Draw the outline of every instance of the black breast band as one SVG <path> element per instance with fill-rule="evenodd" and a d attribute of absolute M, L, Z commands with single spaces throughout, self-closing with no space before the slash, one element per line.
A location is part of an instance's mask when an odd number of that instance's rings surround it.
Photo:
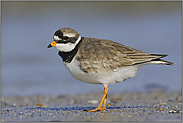
<path fill-rule="evenodd" d="M 58 53 L 61 58 L 62 58 L 64 62 L 70 63 L 76 54 L 78 50 L 78 48 L 80 44 L 84 38 L 82 36 L 81 39 L 79 42 L 72 51 L 68 52 L 63 52 L 59 51 Z"/>

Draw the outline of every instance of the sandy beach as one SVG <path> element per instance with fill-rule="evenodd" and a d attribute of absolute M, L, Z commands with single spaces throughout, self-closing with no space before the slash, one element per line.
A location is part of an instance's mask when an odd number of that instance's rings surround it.
<path fill-rule="evenodd" d="M 101 92 L 96 92 L 89 94 L 77 94 L 69 95 L 45 96 L 41 95 L 20 97 L 21 96 L 14 96 L 2 97 L 2 105 L 1 116 L 2 114 L 1 120 L 4 121 L 38 121 L 36 122 L 43 121 L 138 121 L 155 121 L 153 122 L 162 121 L 168 121 L 175 122 L 173 121 L 181 122 L 182 112 L 182 101 L 181 92 L 166 92 L 159 90 L 155 90 L 151 92 L 125 93 L 113 93 L 108 95 L 107 106 L 107 110 L 99 112 L 87 112 L 83 110 L 92 109 L 97 107 L 103 93 Z"/>

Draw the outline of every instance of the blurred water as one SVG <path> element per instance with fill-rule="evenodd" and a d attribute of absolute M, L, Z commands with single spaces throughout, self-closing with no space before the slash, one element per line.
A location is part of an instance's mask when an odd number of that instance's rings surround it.
<path fill-rule="evenodd" d="M 152 53 L 169 54 L 165 59 L 177 63 L 173 66 L 169 66 L 149 65 L 141 67 L 135 77 L 124 82 L 108 86 L 110 93 L 143 91 L 147 91 L 155 89 L 163 89 L 168 91 L 181 90 L 181 2 L 2 2 L 2 55 L 2 69 L 2 96 L 13 95 L 27 95 L 42 94 L 53 95 L 79 93 L 89 93 L 95 91 L 103 91 L 103 85 L 94 85 L 82 82 L 73 78 L 63 64 L 60 57 L 57 54 L 56 48 L 48 49 L 45 47 L 52 41 L 53 33 L 58 29 L 64 27 L 69 27 L 74 29 L 79 32 L 81 36 L 109 39 L 140 50 L 146 52 Z"/>

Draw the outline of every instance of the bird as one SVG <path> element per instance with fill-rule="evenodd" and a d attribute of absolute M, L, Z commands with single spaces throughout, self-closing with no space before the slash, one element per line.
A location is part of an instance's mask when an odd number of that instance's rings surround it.
<path fill-rule="evenodd" d="M 99 104 L 96 108 L 85 111 L 91 112 L 102 111 L 106 110 L 106 105 L 108 92 L 109 88 L 108 87 L 109 85 L 121 82 L 131 78 L 135 76 L 138 70 L 141 66 L 150 64 L 165 65 L 173 65 L 174 63 L 160 59 L 167 56 L 163 54 L 152 54 L 141 51 L 110 40 L 86 37 L 82 37 L 77 31 L 68 27 L 58 29 L 53 36 L 53 41 L 46 47 L 49 48 L 54 47 L 58 50 L 58 54 L 62 59 L 64 64 L 74 78 L 87 83 L 94 84 L 102 84 L 104 87 L 104 93 L 101 100 Z"/>

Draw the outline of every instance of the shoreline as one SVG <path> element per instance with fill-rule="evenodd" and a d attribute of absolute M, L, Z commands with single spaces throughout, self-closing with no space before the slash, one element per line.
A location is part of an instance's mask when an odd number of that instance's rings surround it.
<path fill-rule="evenodd" d="M 43 121 L 182 121 L 182 95 L 180 91 L 168 92 L 158 90 L 150 92 L 124 93 L 108 94 L 107 107 L 107 111 L 95 112 L 87 112 L 82 110 L 91 109 L 97 107 L 100 100 L 103 94 L 102 92 L 95 92 L 88 94 L 81 94 L 49 96 L 44 95 L 26 96 L 22 97 L 16 96 L 2 97 L 2 107 L 1 112 L 2 118 L 1 116 L 2 121 L 38 121 L 36 122 Z"/>

